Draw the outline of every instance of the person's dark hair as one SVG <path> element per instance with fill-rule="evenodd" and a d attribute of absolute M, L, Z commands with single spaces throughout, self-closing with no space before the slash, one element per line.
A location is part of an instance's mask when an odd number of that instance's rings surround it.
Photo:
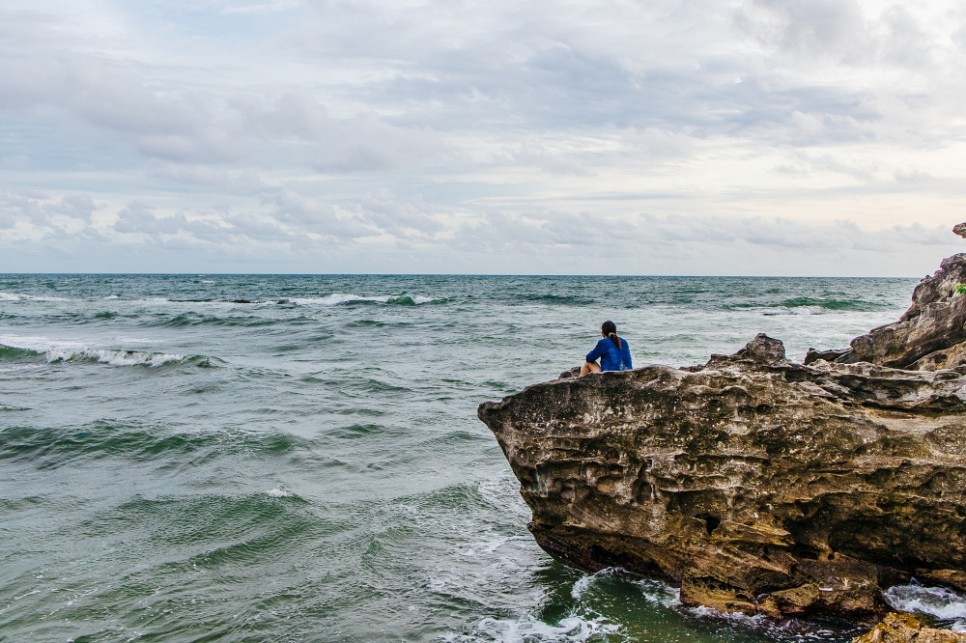
<path fill-rule="evenodd" d="M 616 324 L 613 322 L 608 320 L 602 324 L 601 331 L 604 336 L 610 338 L 619 350 L 622 346 L 621 341 L 617 334 Z"/>

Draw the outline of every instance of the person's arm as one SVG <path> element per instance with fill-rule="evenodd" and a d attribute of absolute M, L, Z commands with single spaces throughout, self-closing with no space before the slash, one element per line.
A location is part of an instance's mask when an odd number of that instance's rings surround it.
<path fill-rule="evenodd" d="M 601 345 L 601 341 L 598 341 L 597 345 L 595 345 L 594 349 L 587 354 L 586 359 L 587 362 L 596 362 L 600 358 L 603 353 L 603 350 Z"/>

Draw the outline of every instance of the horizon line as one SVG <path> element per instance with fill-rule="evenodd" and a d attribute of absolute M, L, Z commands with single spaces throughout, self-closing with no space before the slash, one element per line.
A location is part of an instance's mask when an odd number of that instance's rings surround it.
<path fill-rule="evenodd" d="M 850 275 L 810 275 L 698 274 L 638 274 L 616 273 L 442 273 L 420 272 L 407 273 L 403 272 L 347 272 L 343 273 L 327 272 L 310 273 L 306 272 L 205 272 L 195 271 L 173 272 L 130 272 L 126 271 L 108 272 L 97 271 L 85 272 L 0 272 L 0 276 L 176 276 L 233 277 L 237 276 L 306 277 L 508 277 L 519 278 L 524 277 L 545 278 L 549 277 L 560 278 L 570 277 L 591 278 L 697 278 L 720 279 L 881 279 L 921 279 L 925 278 L 908 275 L 882 275 L 872 276 Z"/>

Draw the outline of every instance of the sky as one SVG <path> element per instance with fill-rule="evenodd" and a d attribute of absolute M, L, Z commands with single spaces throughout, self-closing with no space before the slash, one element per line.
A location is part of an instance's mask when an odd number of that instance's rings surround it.
<path fill-rule="evenodd" d="M 182 0 L 34 0 L 0 5 L 0 272 L 382 273 L 923 276 L 966 245 L 949 231 L 966 216 L 966 5 L 956 0 L 907 3 L 873 0 L 572 1 L 568 0 Z"/>

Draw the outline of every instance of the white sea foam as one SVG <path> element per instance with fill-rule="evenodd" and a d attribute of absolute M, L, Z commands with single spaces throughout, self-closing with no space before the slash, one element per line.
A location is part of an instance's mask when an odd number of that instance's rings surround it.
<path fill-rule="evenodd" d="M 509 512 L 522 518 L 530 516 L 530 510 L 520 496 L 519 489 L 521 485 L 509 470 L 505 470 L 498 475 L 481 480 L 478 485 L 477 489 L 484 501 L 503 512 Z"/>
<path fill-rule="evenodd" d="M 285 490 L 278 487 L 276 487 L 267 491 L 266 494 L 273 498 L 277 498 L 290 497 L 291 493 Z"/>
<path fill-rule="evenodd" d="M 143 365 L 156 367 L 185 359 L 185 355 L 164 353 L 155 353 L 132 350 L 104 349 L 92 348 L 77 340 L 58 340 L 34 336 L 0 336 L 0 345 L 45 355 L 47 363 L 66 362 L 76 360 L 90 360 L 114 366 L 136 366 Z"/>
<path fill-rule="evenodd" d="M 24 301 L 47 302 L 59 302 L 72 301 L 69 299 L 60 297 L 31 295 L 20 293 L 0 292 L 0 301 Z"/>
<path fill-rule="evenodd" d="M 841 633 L 820 627 L 813 623 L 792 618 L 777 621 L 760 614 L 748 615 L 737 612 L 723 612 L 707 607 L 687 607 L 682 610 L 698 618 L 711 620 L 716 622 L 732 624 L 736 629 L 760 633 L 773 640 L 809 642 L 834 641 L 841 640 Z"/>
<path fill-rule="evenodd" d="M 621 570 L 614 568 L 608 568 L 591 574 L 584 576 L 575 583 L 571 590 L 571 595 L 574 600 L 581 600 L 586 591 L 601 578 L 608 577 L 621 572 Z"/>
<path fill-rule="evenodd" d="M 393 296 L 389 295 L 373 296 L 363 296 L 345 293 L 335 293 L 324 297 L 312 298 L 289 298 L 287 301 L 293 304 L 304 306 L 336 306 L 349 303 L 362 302 L 382 303 L 385 304 L 397 302 L 404 297 L 409 297 L 416 305 L 430 303 L 436 300 L 432 297 L 420 296 Z"/>
<path fill-rule="evenodd" d="M 73 355 L 64 361 L 79 357 L 93 359 L 101 363 L 117 366 L 134 366 L 143 365 L 158 367 L 170 363 L 181 362 L 186 356 L 178 354 L 149 353 L 126 350 L 85 350 L 81 353 Z"/>
<path fill-rule="evenodd" d="M 682 605 L 680 598 L 680 590 L 671 586 L 666 583 L 659 580 L 649 579 L 640 579 L 633 582 L 641 589 L 643 598 L 648 602 L 667 609 L 678 608 Z"/>
<path fill-rule="evenodd" d="M 460 550 L 460 554 L 468 558 L 487 559 L 493 554 L 502 548 L 512 543 L 525 543 L 529 544 L 532 540 L 532 536 L 507 536 L 488 533 L 488 538 L 470 543 L 465 547 Z"/>
<path fill-rule="evenodd" d="M 680 591 L 659 580 L 645 579 L 633 579 L 628 575 L 627 579 L 640 588 L 642 598 L 647 602 L 668 609 L 681 607 Z M 599 581 L 617 575 L 627 574 L 624 569 L 611 567 L 601 570 L 592 574 L 585 575 L 575 583 L 571 590 L 571 597 L 577 601 L 583 600 L 585 593 Z"/>
<path fill-rule="evenodd" d="M 944 588 L 915 585 L 903 585 L 891 587 L 883 593 L 886 602 L 895 610 L 922 613 L 944 621 L 951 622 L 950 629 L 959 632 L 966 632 L 966 596 Z"/>
<path fill-rule="evenodd" d="M 529 615 L 516 619 L 502 619 L 487 617 L 481 620 L 475 627 L 475 632 L 468 635 L 448 636 L 443 639 L 455 643 L 467 643 L 471 641 L 497 641 L 509 643 L 536 642 L 548 641 L 579 642 L 598 640 L 602 637 L 619 634 L 620 630 L 619 626 L 599 616 L 590 616 L 572 615 L 562 619 L 557 625 L 548 624 Z"/>

